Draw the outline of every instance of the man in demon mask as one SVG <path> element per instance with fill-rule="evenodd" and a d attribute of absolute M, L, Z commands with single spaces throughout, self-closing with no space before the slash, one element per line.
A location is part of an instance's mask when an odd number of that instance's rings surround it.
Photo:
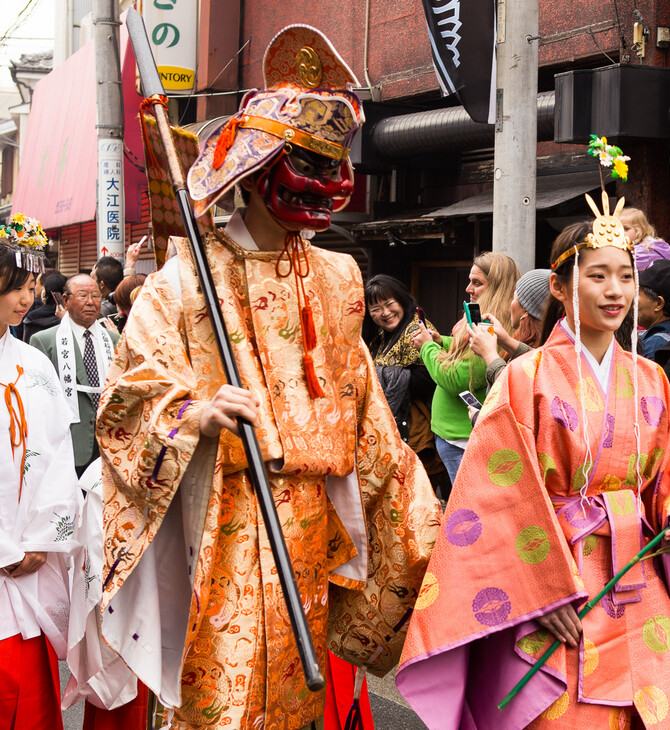
<path fill-rule="evenodd" d="M 226 386 L 206 309 L 187 244 L 178 242 L 178 255 L 147 280 L 128 321 L 101 401 L 98 430 L 104 462 L 106 576 L 101 626 L 105 638 L 173 713 L 170 728 L 299 729 L 320 725 L 326 693 L 307 690 L 262 518 L 247 474 L 244 451 L 234 421 L 240 414 L 255 425 L 321 667 L 325 674 L 327 650 L 381 676 L 397 663 L 404 636 L 403 620 L 415 603 L 439 521 L 439 507 L 419 460 L 400 438 L 360 334 L 365 305 L 360 272 L 352 257 L 314 248 L 300 232 L 327 230 L 333 212 L 345 206 L 354 188 L 348 147 L 363 118 L 354 75 L 322 34 L 306 25 L 284 28 L 268 47 L 264 61 L 265 90 L 247 94 L 238 113 L 208 138 L 187 179 L 198 216 L 215 204 L 231 210 L 237 185 L 245 202 L 223 230 L 208 235 L 204 244 L 244 388 Z"/>

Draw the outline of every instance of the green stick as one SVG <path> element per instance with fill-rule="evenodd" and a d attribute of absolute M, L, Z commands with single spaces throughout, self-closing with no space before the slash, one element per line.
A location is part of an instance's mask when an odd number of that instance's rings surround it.
<path fill-rule="evenodd" d="M 577 615 L 581 620 L 616 584 L 623 576 L 660 542 L 669 530 L 670 526 L 664 529 L 655 537 L 627 564 L 614 576 L 594 598 L 587 602 Z M 502 710 L 520 691 L 546 662 L 562 642 L 556 640 L 552 644 L 515 686 L 498 705 L 498 709 Z"/>

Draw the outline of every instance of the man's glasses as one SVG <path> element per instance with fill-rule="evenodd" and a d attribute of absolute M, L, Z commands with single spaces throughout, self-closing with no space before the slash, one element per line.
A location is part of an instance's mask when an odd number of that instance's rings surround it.
<path fill-rule="evenodd" d="M 78 292 L 78 293 L 70 295 L 78 300 L 78 301 L 83 302 L 88 301 L 86 300 L 91 299 L 95 302 L 98 302 L 102 300 L 102 295 L 99 293 L 92 293 Z"/>

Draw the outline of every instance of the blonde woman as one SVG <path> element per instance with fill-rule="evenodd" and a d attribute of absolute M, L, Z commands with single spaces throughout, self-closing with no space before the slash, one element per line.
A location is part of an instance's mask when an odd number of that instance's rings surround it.
<path fill-rule="evenodd" d="M 642 271 L 648 267 L 652 261 L 660 259 L 670 259 L 670 245 L 658 237 L 655 229 L 648 220 L 644 212 L 637 208 L 627 207 L 621 212 L 620 219 L 624 227 L 624 232 L 635 246 L 636 265 L 638 270 Z"/>
<path fill-rule="evenodd" d="M 486 363 L 472 352 L 469 346 L 470 329 L 464 317 L 455 326 L 451 336 L 441 337 L 436 333 L 432 333 L 419 323 L 419 332 L 412 341 L 429 373 L 437 385 L 432 403 L 431 427 L 436 437 L 436 446 L 453 485 L 472 428 L 467 409 L 457 394 L 468 389 L 482 402 L 486 392 Z M 470 296 L 470 300 L 478 302 L 481 312 L 492 313 L 508 333 L 512 328 L 510 306 L 515 293 L 515 285 L 520 276 L 519 270 L 512 258 L 500 253 L 484 252 L 475 259 L 469 275 L 469 284 L 466 291 Z"/>

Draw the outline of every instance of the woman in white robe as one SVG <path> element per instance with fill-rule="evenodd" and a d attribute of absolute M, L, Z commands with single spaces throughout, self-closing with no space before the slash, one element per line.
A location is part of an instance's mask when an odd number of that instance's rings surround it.
<path fill-rule="evenodd" d="M 27 261 L 22 249 L 3 243 L 0 236 L 0 651 L 0 726 L 23 730 L 63 728 L 60 710 L 57 657 L 64 658 L 66 650 L 69 597 L 68 561 L 77 544 L 73 535 L 81 498 L 77 486 L 70 432 L 70 413 L 52 364 L 42 353 L 12 336 L 10 328 L 20 323 L 34 300 L 34 274 L 16 264 Z"/>

